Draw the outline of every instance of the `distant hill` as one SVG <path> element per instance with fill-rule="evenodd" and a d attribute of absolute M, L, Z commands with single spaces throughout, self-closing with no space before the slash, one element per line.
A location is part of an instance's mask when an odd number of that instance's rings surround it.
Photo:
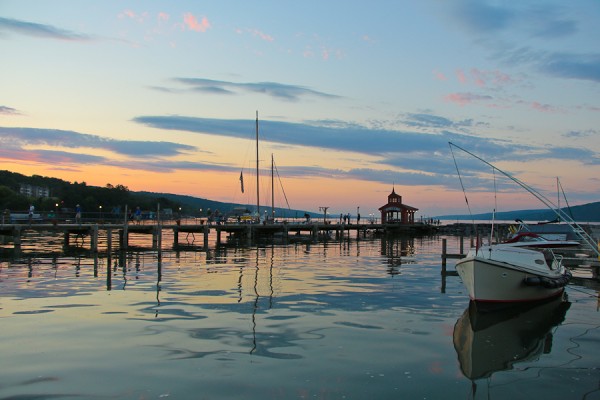
<path fill-rule="evenodd" d="M 551 221 L 557 218 L 556 214 L 552 210 L 544 209 L 539 209 L 535 210 L 525 210 L 502 212 L 496 213 L 495 219 L 512 221 L 516 219 L 520 219 L 524 221 Z M 592 203 L 560 209 L 577 222 L 600 222 L 600 201 Z M 470 215 L 447 215 L 434 217 L 443 220 L 468 220 L 472 219 L 479 220 L 491 220 L 493 217 L 492 213 L 483 213 L 481 214 L 475 214 L 471 217 Z"/>
<path fill-rule="evenodd" d="M 225 214 L 237 208 L 246 208 L 254 214 L 256 206 L 244 204 L 222 202 L 185 195 L 181 195 L 166 193 L 158 193 L 141 191 L 136 193 L 147 197 L 156 198 L 164 198 L 173 203 L 180 204 L 184 208 L 188 210 L 193 210 L 198 212 L 201 208 L 205 213 L 208 210 L 214 211 L 219 210 L 221 214 Z M 275 213 L 277 217 L 292 218 L 302 218 L 306 212 L 313 218 L 320 216 L 320 214 L 299 210 L 275 207 Z M 271 212 L 271 206 L 264 205 L 260 207 L 261 214 L 267 211 L 267 213 Z"/>
<path fill-rule="evenodd" d="M 20 211 L 28 210 L 30 205 L 34 205 L 36 210 L 44 211 L 59 210 L 64 212 L 74 209 L 77 204 L 81 205 L 85 213 L 102 212 L 122 212 L 127 205 L 130 210 L 138 206 L 145 210 L 156 210 L 158 204 L 162 210 L 169 209 L 176 211 L 180 210 L 183 215 L 198 215 L 201 208 L 204 213 L 218 210 L 223 216 L 235 209 L 246 208 L 252 213 L 256 211 L 255 206 L 241 204 L 220 202 L 197 197 L 188 196 L 165 193 L 156 193 L 140 191 L 131 191 L 125 186 L 108 184 L 104 187 L 92 186 L 82 182 L 70 182 L 55 178 L 36 175 L 29 176 L 5 170 L 0 170 L 0 210 L 6 209 Z M 320 216 L 320 214 L 299 210 L 292 210 L 275 207 L 276 217 L 295 218 L 302 218 L 306 212 L 312 217 Z M 261 206 L 261 214 L 272 212 L 269 206 Z"/>

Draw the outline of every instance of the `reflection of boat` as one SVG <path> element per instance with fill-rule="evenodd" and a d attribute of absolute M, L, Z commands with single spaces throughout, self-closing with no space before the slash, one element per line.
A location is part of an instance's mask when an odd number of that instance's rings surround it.
<path fill-rule="evenodd" d="M 545 248 L 559 248 L 579 246 L 580 242 L 573 240 L 560 240 L 562 239 L 550 240 L 532 232 L 518 232 L 511 238 L 503 243 L 504 245 L 516 247 Z"/>
<path fill-rule="evenodd" d="M 484 313 L 477 311 L 476 304 L 472 302 L 455 324 L 453 336 L 454 346 L 458 356 L 462 373 L 471 380 L 490 377 L 496 371 L 513 369 L 513 364 L 520 362 L 535 360 L 542 354 L 550 353 L 552 342 L 552 334 L 551 329 L 563 321 L 570 304 L 563 300 L 562 296 L 547 302 L 514 307 L 493 312 Z"/>
<path fill-rule="evenodd" d="M 534 301 L 556 296 L 563 292 L 565 286 L 571 277 L 570 273 L 562 264 L 562 258 L 548 249 L 541 251 L 509 246 L 500 244 L 483 246 L 471 249 L 466 257 L 457 262 L 456 269 L 468 291 L 471 300 L 482 302 L 511 302 Z"/>

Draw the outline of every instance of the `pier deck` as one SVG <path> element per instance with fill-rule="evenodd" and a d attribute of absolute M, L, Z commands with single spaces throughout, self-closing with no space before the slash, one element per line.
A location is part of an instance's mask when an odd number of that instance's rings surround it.
<path fill-rule="evenodd" d="M 328 235 L 335 233 L 336 238 L 344 237 L 354 231 L 358 237 L 361 233 L 365 236 L 368 231 L 382 233 L 397 233 L 426 234 L 435 232 L 437 228 L 426 224 L 341 224 L 325 222 L 267 224 L 249 224 L 245 223 L 235 224 L 198 224 L 146 223 L 139 224 L 131 223 L 100 223 L 86 224 L 66 223 L 62 224 L 56 223 L 8 224 L 0 225 L 0 236 L 12 238 L 15 248 L 20 247 L 22 238 L 28 231 L 45 232 L 55 232 L 64 234 L 65 244 L 69 246 L 70 236 L 87 236 L 91 237 L 91 246 L 93 251 L 98 251 L 98 237 L 101 232 L 108 237 L 114 232 L 119 232 L 119 247 L 127 249 L 130 233 L 153 235 L 153 247 L 160 248 L 163 231 L 168 230 L 172 231 L 174 239 L 174 246 L 177 246 L 179 234 L 202 234 L 204 238 L 204 247 L 208 247 L 208 237 L 210 233 L 216 233 L 217 245 L 221 243 L 221 237 L 223 233 L 229 236 L 236 236 L 244 240 L 251 241 L 260 237 L 269 238 L 277 235 L 283 238 L 291 238 L 303 235 L 315 240 L 322 234 Z"/>

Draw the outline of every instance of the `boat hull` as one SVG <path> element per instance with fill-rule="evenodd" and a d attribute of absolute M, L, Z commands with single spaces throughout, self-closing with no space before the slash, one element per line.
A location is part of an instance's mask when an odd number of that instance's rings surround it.
<path fill-rule="evenodd" d="M 468 291 L 470 299 L 479 302 L 514 303 L 536 301 L 545 299 L 560 295 L 564 290 L 564 286 L 550 287 L 541 284 L 535 285 L 526 283 L 540 277 L 540 275 L 511 264 L 492 260 L 477 256 L 473 256 L 460 260 L 455 267 Z M 554 275 L 558 279 L 562 274 L 557 270 Z"/>

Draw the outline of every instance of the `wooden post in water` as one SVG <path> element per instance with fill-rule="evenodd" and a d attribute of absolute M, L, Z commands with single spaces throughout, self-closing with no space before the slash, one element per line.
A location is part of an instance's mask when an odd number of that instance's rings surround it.
<path fill-rule="evenodd" d="M 21 227 L 19 226 L 15 226 L 13 233 L 14 237 L 13 238 L 14 246 L 17 250 L 21 248 Z"/>
<path fill-rule="evenodd" d="M 109 254 L 112 248 L 112 230 L 111 228 L 107 228 L 106 232 L 107 238 L 107 250 Z"/>
<path fill-rule="evenodd" d="M 125 205 L 125 211 L 123 225 L 124 223 L 123 228 L 120 245 L 121 249 L 127 249 L 128 247 L 128 205 Z"/>
<path fill-rule="evenodd" d="M 246 228 L 246 233 L 245 233 L 247 245 L 249 246 L 252 244 L 253 236 L 253 232 L 252 225 L 247 225 Z"/>
<path fill-rule="evenodd" d="M 109 228 L 107 231 L 107 265 L 110 270 L 110 266 L 112 263 L 112 229 Z M 94 274 L 95 272 L 94 277 L 97 277 L 97 265 L 95 265 Z"/>
<path fill-rule="evenodd" d="M 174 229 L 173 227 L 173 238 L 174 236 L 173 243 L 173 247 L 177 247 L 179 242 L 179 227 L 175 227 Z"/>
<path fill-rule="evenodd" d="M 464 238 L 461 234 L 460 236 L 460 242 L 459 244 L 460 248 L 460 252 L 459 252 L 462 256 L 464 253 Z"/>
<path fill-rule="evenodd" d="M 446 274 L 446 267 L 447 247 L 447 239 L 443 238 L 445 239 L 442 239 L 442 269 L 441 274 L 445 276 Z"/>
<path fill-rule="evenodd" d="M 205 250 L 208 250 L 208 243 L 209 229 L 208 222 L 204 227 L 204 246 Z"/>
<path fill-rule="evenodd" d="M 93 252 L 97 252 L 98 250 L 98 243 L 99 229 L 98 224 L 95 224 L 92 228 L 91 248 L 91 249 Z"/>

